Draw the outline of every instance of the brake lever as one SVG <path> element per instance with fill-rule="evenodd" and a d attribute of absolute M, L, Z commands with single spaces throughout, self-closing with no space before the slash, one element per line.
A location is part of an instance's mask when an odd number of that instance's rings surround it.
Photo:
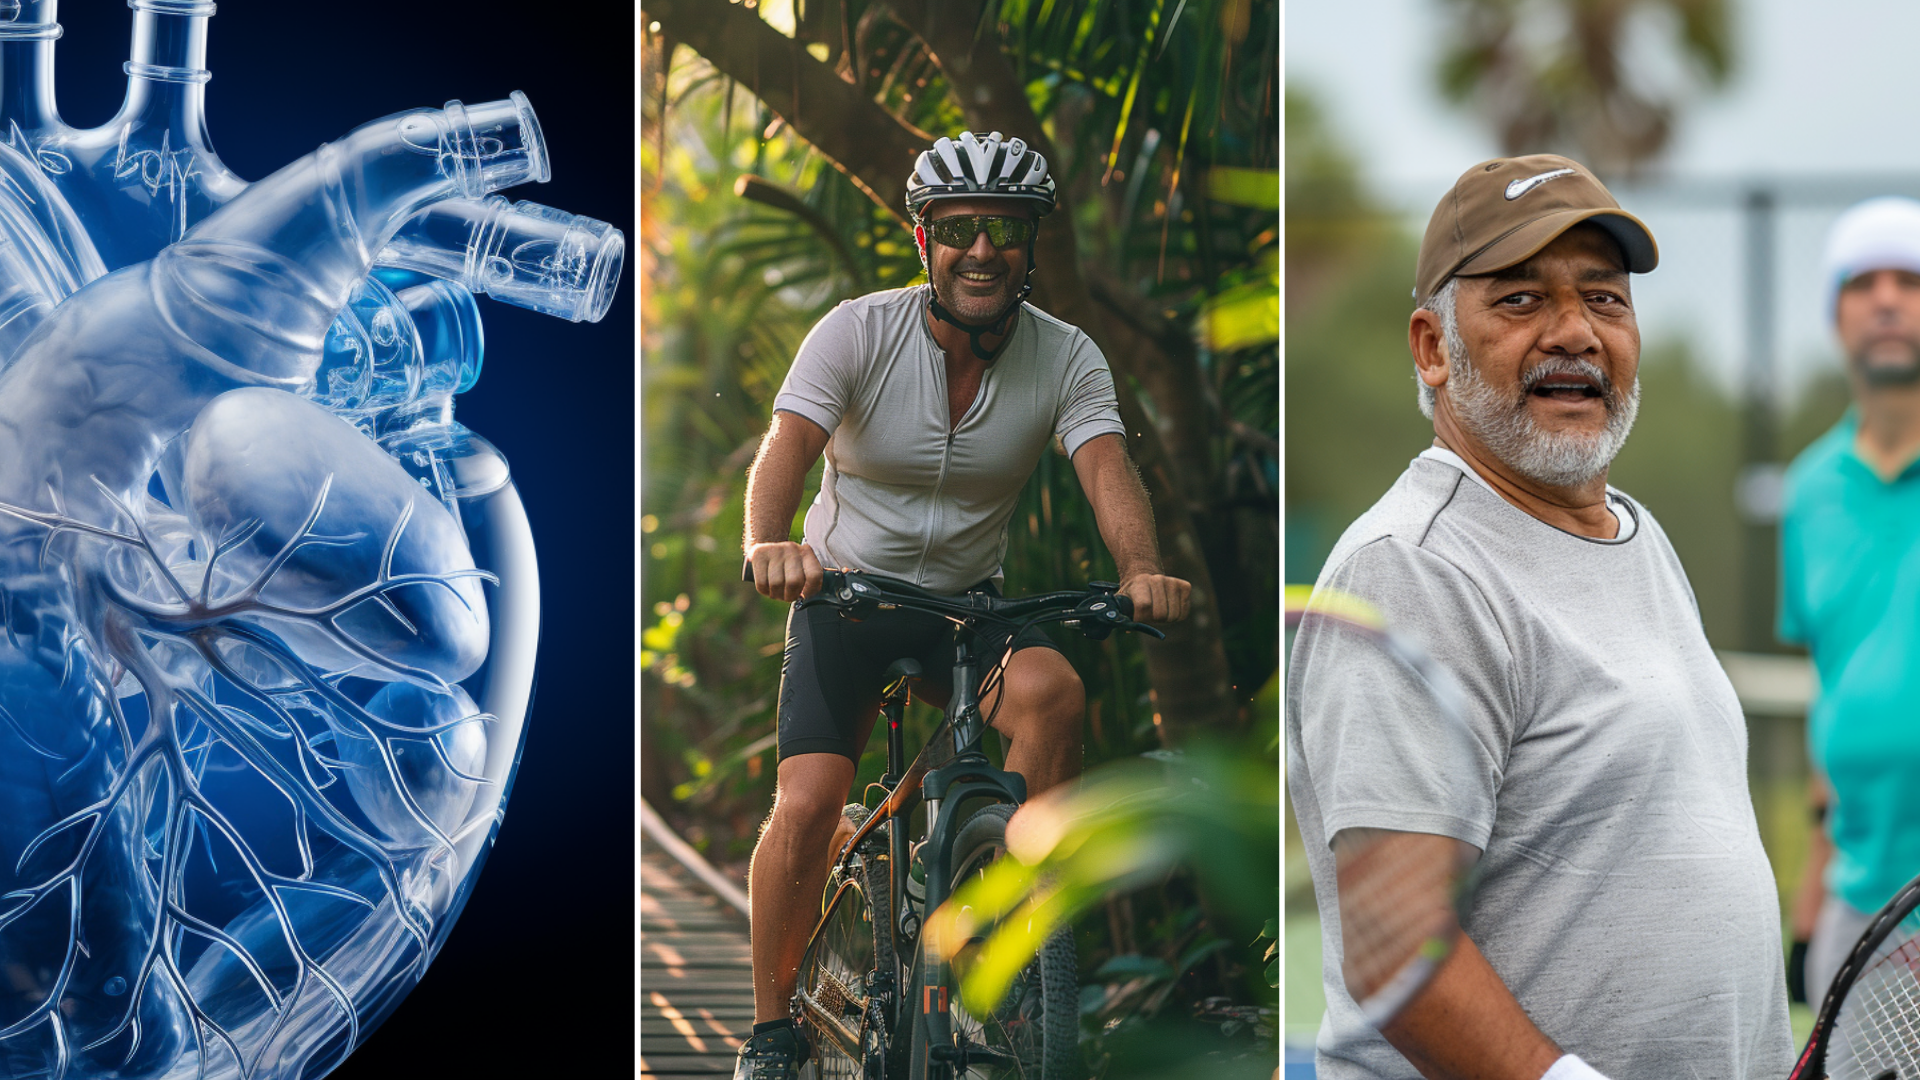
<path fill-rule="evenodd" d="M 1153 626 L 1133 620 L 1134 604 L 1131 597 L 1117 592 L 1117 586 L 1103 582 L 1093 582 L 1092 587 L 1100 590 L 1102 596 L 1109 597 L 1112 605 L 1107 614 L 1118 613 L 1119 619 L 1108 618 L 1097 640 L 1102 639 L 1113 630 L 1146 634 L 1158 640 L 1165 640 L 1166 635 Z M 1098 609 L 1101 605 L 1097 600 L 1092 606 Z"/>
<path fill-rule="evenodd" d="M 1147 632 L 1159 637 L 1165 637 L 1153 628 L 1132 620 L 1133 604 L 1131 598 L 1117 592 L 1117 586 L 1108 582 L 1091 582 L 1092 593 L 1074 607 L 1075 618 L 1067 620 L 1067 624 L 1075 627 L 1090 640 L 1105 640 L 1114 630 Z"/>

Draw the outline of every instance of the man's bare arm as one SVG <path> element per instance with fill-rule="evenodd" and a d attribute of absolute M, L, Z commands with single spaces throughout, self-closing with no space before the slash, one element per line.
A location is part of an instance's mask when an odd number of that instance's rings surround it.
<path fill-rule="evenodd" d="M 749 472 L 745 502 L 745 533 L 743 545 L 758 592 L 775 600 L 790 601 L 817 593 L 822 586 L 822 568 L 814 552 L 806 546 L 789 541 L 793 519 L 803 497 L 805 477 L 820 457 L 831 436 L 815 422 L 796 414 L 776 411 Z"/>
<path fill-rule="evenodd" d="M 1562 1055 L 1560 1048 L 1538 1030 L 1474 943 L 1464 935 L 1429 982 L 1382 1031 L 1382 1035 L 1429 1080 L 1540 1080 Z M 1334 837 L 1333 846 L 1338 866 L 1358 865 L 1355 856 L 1380 838 L 1380 830 L 1346 829 Z M 1340 889 L 1340 916 L 1345 924 L 1377 923 L 1383 915 L 1357 907 L 1382 895 L 1379 890 Z M 1436 862 L 1453 861 L 1462 842 L 1443 836 L 1406 833 L 1395 836 L 1402 843 L 1431 844 Z M 1419 902 L 1450 904 L 1450 896 L 1436 895 Z M 1394 895 L 1391 902 L 1406 904 L 1405 895 Z"/>
<path fill-rule="evenodd" d="M 1134 601 L 1136 618 L 1142 621 L 1177 621 L 1187 617 L 1191 586 L 1184 580 L 1162 574 L 1149 497 L 1127 453 L 1122 436 L 1108 433 L 1089 440 L 1079 447 L 1072 459 L 1081 487 L 1093 509 L 1101 536 L 1115 561 L 1120 578 L 1120 591 Z"/>

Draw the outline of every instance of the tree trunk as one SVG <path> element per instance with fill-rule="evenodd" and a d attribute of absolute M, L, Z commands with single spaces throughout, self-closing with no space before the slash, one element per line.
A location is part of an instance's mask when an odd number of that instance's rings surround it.
<path fill-rule="evenodd" d="M 748 88 L 869 197 L 905 223 L 905 182 L 917 154 L 926 148 L 917 136 L 827 66 L 817 62 L 757 16 L 755 9 L 722 0 L 651 0 L 645 11 L 675 40 L 690 46 L 726 75 Z"/>

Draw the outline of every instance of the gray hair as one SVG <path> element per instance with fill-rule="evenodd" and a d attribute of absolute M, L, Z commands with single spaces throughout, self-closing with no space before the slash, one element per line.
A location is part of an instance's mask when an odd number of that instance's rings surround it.
<path fill-rule="evenodd" d="M 1442 337 L 1448 359 L 1455 364 L 1467 364 L 1465 343 L 1459 329 L 1457 317 L 1457 277 L 1449 277 L 1419 308 L 1433 313 L 1439 320 Z M 1422 415 L 1431 420 L 1435 414 L 1436 388 L 1426 383 L 1416 370 L 1414 375 L 1417 391 L 1417 402 Z"/>

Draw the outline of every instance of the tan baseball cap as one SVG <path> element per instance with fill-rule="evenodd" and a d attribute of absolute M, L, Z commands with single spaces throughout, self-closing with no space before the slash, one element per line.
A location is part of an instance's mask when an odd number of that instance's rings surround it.
<path fill-rule="evenodd" d="M 1435 209 L 1422 242 L 1416 270 L 1415 300 L 1425 303 L 1450 277 L 1486 275 L 1526 261 L 1575 224 L 1590 221 L 1607 231 L 1622 247 L 1629 271 L 1642 274 L 1656 268 L 1659 252 L 1649 229 L 1637 218 L 1625 212 L 1592 172 L 1571 159 L 1555 155 L 1539 154 L 1485 161 L 1464 173 Z"/>

